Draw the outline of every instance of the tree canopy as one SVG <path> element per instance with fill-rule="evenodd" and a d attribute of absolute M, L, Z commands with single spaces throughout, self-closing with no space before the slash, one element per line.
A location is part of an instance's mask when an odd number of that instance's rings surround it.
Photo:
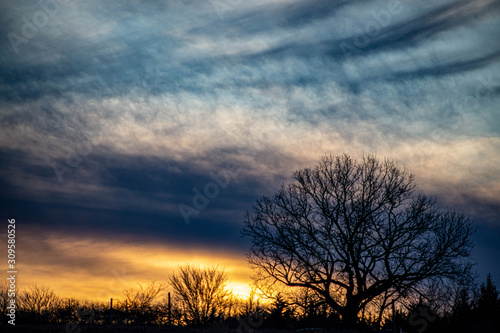
<path fill-rule="evenodd" d="M 188 322 L 197 325 L 207 324 L 215 319 L 221 318 L 231 310 L 232 296 L 232 292 L 229 290 L 227 273 L 215 266 L 203 268 L 187 265 L 179 267 L 179 272 L 171 276 L 169 281 L 174 289 L 178 299 L 182 304 L 186 313 Z"/>
<path fill-rule="evenodd" d="M 243 234 L 251 238 L 252 246 L 248 254 L 248 260 L 251 266 L 257 270 L 257 280 L 282 283 L 288 286 L 307 288 L 313 291 L 349 324 L 354 324 L 360 311 L 381 298 L 393 300 L 420 291 L 425 284 L 452 280 L 457 281 L 470 277 L 473 227 L 467 216 L 454 210 L 441 207 L 434 199 L 416 192 L 416 184 L 413 175 L 390 160 L 380 160 L 372 154 L 357 160 L 347 155 L 335 156 L 330 155 L 323 158 L 316 166 L 294 172 L 294 181 L 284 186 L 272 197 L 262 197 L 256 201 L 253 212 L 246 213 Z"/>

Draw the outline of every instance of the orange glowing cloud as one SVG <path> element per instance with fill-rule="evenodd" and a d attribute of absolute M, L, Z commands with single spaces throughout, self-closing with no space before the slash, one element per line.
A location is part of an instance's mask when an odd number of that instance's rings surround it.
<path fill-rule="evenodd" d="M 45 233 L 37 228 L 31 228 L 19 234 L 18 248 L 19 258 L 18 268 L 19 288 L 25 288 L 34 284 L 50 286 L 61 297 L 72 297 L 93 300 L 105 300 L 111 298 L 120 298 L 123 290 L 138 287 L 137 283 L 145 285 L 153 281 L 166 282 L 169 276 L 175 272 L 179 265 L 190 264 L 202 266 L 207 265 L 217 265 L 228 273 L 230 280 L 230 287 L 237 296 L 244 298 L 249 295 L 252 272 L 246 262 L 243 254 L 205 248 L 184 247 L 146 242 L 142 244 L 123 239 L 89 236 L 81 237 L 54 232 Z"/>

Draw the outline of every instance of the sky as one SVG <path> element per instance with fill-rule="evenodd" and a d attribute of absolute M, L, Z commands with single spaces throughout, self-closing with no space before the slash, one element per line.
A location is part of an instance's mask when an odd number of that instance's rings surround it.
<path fill-rule="evenodd" d="M 46 284 L 62 296 L 98 299 L 120 296 L 122 290 L 155 280 L 164 281 L 181 264 L 212 264 L 224 267 L 237 294 L 245 295 L 252 272 L 244 260 L 251 243 L 240 235 L 244 216 L 258 197 L 275 193 L 282 183 L 290 181 L 294 170 L 313 165 L 324 155 L 345 153 L 358 158 L 368 153 L 393 160 L 414 173 L 421 192 L 436 197 L 444 206 L 466 212 L 477 226 L 474 255 L 480 280 L 490 271 L 500 284 L 500 42 L 500 1 L 483 0 L 461 1 L 418 0 L 410 1 L 215 0 L 209 1 L 152 1 L 13 0 L 0 2 L 0 203 L 2 244 L 7 238 L 7 219 L 16 219 L 18 287 Z"/>

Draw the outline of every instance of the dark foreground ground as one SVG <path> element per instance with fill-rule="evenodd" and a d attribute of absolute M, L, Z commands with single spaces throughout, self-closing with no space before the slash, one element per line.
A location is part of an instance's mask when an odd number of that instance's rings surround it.
<path fill-rule="evenodd" d="M 78 325 L 74 324 L 46 325 L 0 325 L 0 333 L 8 333 L 12 332 L 21 333 L 136 333 L 233 333 L 396 333 L 393 330 L 382 330 L 378 331 L 368 330 L 328 329 L 311 328 L 307 329 L 293 329 L 283 330 L 260 328 L 254 329 L 242 327 L 236 328 L 229 328 L 222 326 L 206 328 L 166 327 L 140 326 L 108 325 Z M 443 326 L 438 328 L 414 331 L 421 333 L 433 333 L 437 332 L 442 333 L 500 333 L 500 326 L 489 324 L 483 325 L 475 325 L 470 329 L 465 330 Z M 397 330 L 397 333 L 413 333 L 413 331 Z"/>
<path fill-rule="evenodd" d="M 135 332 L 142 333 L 227 333 L 359 333 L 367 331 L 333 329 L 329 330 L 319 329 L 281 330 L 260 328 L 258 329 L 236 328 L 219 327 L 203 328 L 169 327 L 128 326 L 114 325 L 99 326 L 95 325 L 91 326 L 69 325 L 64 325 L 59 325 L 0 325 L 0 333 L 7 333 L 13 332 L 20 333 L 131 333 Z M 393 333 L 391 329 L 379 332 L 389 333 Z"/>

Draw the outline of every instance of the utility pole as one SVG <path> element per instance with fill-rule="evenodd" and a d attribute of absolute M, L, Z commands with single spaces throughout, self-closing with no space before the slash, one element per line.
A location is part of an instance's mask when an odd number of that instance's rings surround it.
<path fill-rule="evenodd" d="M 113 322 L 113 298 L 110 298 L 110 323 L 112 326 Z"/>
<path fill-rule="evenodd" d="M 392 303 L 392 313 L 393 327 L 393 331 L 396 333 L 397 331 L 396 322 L 395 305 L 394 300 Z"/>
<path fill-rule="evenodd" d="M 168 293 L 168 323 L 170 327 L 171 324 L 171 296 L 169 291 Z"/>

